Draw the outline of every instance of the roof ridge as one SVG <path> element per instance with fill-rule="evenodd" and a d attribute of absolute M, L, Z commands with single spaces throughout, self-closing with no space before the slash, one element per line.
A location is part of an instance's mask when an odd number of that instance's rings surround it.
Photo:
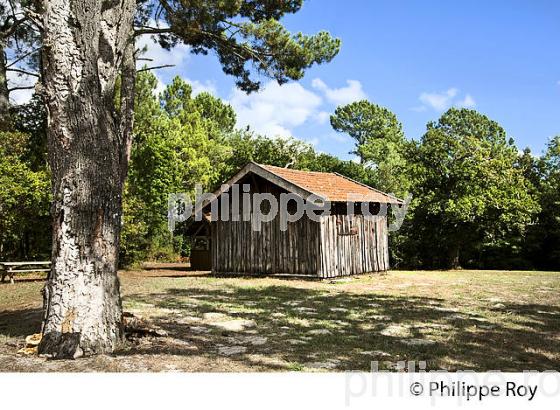
<path fill-rule="evenodd" d="M 276 168 L 284 170 L 288 169 L 287 168 L 277 167 L 276 166 L 260 164 L 252 161 L 251 162 L 256 165 L 260 168 L 267 172 L 273 173 L 276 177 L 281 179 L 286 182 L 295 186 L 302 190 L 314 195 L 324 198 L 324 196 L 317 193 L 306 187 L 302 186 L 299 184 L 274 173 L 266 168 L 270 166 Z M 305 172 L 307 171 L 302 171 Z"/>
<path fill-rule="evenodd" d="M 287 168 L 273 165 L 254 163 L 262 167 L 270 167 L 279 169 L 284 170 L 297 172 L 308 173 L 316 173 L 329 175 L 333 175 L 337 174 L 334 172 L 314 171 L 303 170 L 291 168 Z"/>
<path fill-rule="evenodd" d="M 380 190 L 341 174 L 337 172 L 330 172 L 312 171 L 300 170 L 289 168 L 285 168 L 273 165 L 260 164 L 253 161 L 249 162 L 260 169 L 273 175 L 281 180 L 310 194 L 313 194 L 331 201 L 329 195 L 322 192 L 321 187 L 311 186 L 307 184 L 302 184 L 288 175 L 291 173 L 296 174 L 311 175 L 309 176 L 318 175 L 340 178 L 368 190 L 369 192 L 378 194 L 387 199 L 394 201 L 397 203 L 403 203 L 404 201 L 392 194 L 386 193 Z M 283 177 L 282 172 L 288 173 Z"/>

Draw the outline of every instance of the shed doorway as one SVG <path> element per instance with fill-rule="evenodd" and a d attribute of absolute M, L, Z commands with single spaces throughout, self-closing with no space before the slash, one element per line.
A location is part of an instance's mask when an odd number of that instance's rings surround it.
<path fill-rule="evenodd" d="M 208 271 L 212 269 L 211 260 L 212 262 L 211 253 L 211 237 L 200 237 L 200 236 L 193 239 L 191 251 L 190 260 L 191 269 L 199 271 Z"/>

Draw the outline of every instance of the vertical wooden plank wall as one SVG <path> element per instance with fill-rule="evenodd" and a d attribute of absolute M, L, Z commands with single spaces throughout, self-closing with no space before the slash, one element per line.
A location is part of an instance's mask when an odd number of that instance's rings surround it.
<path fill-rule="evenodd" d="M 317 275 L 320 265 L 318 259 L 320 242 L 319 223 L 304 217 L 297 222 L 289 223 L 287 231 L 281 231 L 279 218 L 275 218 L 273 221 L 262 223 L 260 231 L 252 230 L 252 221 L 212 221 L 212 264 L 214 272 L 241 273 L 285 273 L 311 275 Z"/>
<path fill-rule="evenodd" d="M 325 278 L 388 270 L 389 264 L 387 221 L 385 217 L 375 217 L 367 218 L 360 215 L 332 215 L 321 218 L 320 224 L 305 217 L 294 223 L 289 223 L 286 231 L 280 231 L 279 218 L 261 225 L 261 232 L 252 230 L 251 221 L 216 221 L 212 223 L 212 264 L 214 272 L 239 273 L 263 273 L 267 274 L 282 273 L 314 275 Z M 354 227 L 356 234 L 349 234 Z"/>
<path fill-rule="evenodd" d="M 361 215 L 329 215 L 321 218 L 320 226 L 321 246 L 319 258 L 321 265 L 319 272 L 319 276 L 324 278 L 388 270 L 389 264 L 387 218 L 381 216 L 365 217 Z"/>
<path fill-rule="evenodd" d="M 319 223 L 304 217 L 294 223 L 288 223 L 288 230 L 280 231 L 280 220 L 278 216 L 270 222 L 262 223 L 260 232 L 253 230 L 252 223 L 254 216 L 251 212 L 249 221 L 230 221 L 212 221 L 212 268 L 214 272 L 237 273 L 288 273 L 292 274 L 317 275 L 320 265 L 317 259 L 320 245 Z M 278 187 L 259 177 L 248 177 L 238 184 L 249 183 L 251 186 L 251 194 L 258 193 L 270 193 L 278 198 L 281 191 Z M 243 214 L 243 201 L 240 200 L 240 213 Z"/>

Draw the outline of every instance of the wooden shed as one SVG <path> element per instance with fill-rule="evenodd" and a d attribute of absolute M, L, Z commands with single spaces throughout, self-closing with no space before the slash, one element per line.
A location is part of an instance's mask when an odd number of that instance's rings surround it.
<path fill-rule="evenodd" d="M 308 172 L 258 164 L 251 162 L 244 167 L 215 193 L 217 199 L 204 204 L 202 221 L 188 223 L 188 233 L 195 238 L 193 243 L 204 244 L 194 248 L 193 267 L 210 269 L 216 273 L 269 274 L 297 274 L 325 278 L 389 270 L 387 213 L 378 213 L 380 208 L 389 205 L 398 206 L 402 203 L 399 199 L 336 173 Z M 260 223 L 260 230 L 254 230 L 255 211 L 249 206 L 255 193 L 270 194 L 280 201 L 281 194 L 292 194 L 305 200 L 320 198 L 330 204 L 330 212 L 318 211 L 312 219 L 307 213 L 293 222 L 282 223 L 279 213 L 273 220 Z M 286 205 L 291 216 L 295 214 L 295 201 L 289 201 Z M 261 211 L 268 212 L 268 202 L 262 202 Z M 217 214 L 210 215 L 212 202 L 216 206 Z M 239 209 L 232 204 L 236 196 Z M 349 208 L 349 197 L 353 203 Z M 362 212 L 366 208 L 370 213 Z M 233 217 L 235 213 L 242 216 Z"/>

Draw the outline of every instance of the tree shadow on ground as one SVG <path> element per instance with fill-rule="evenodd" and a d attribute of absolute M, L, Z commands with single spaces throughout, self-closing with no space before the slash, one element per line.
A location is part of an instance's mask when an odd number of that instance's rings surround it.
<path fill-rule="evenodd" d="M 31 334 L 36 333 L 41 329 L 42 309 L 37 309 L 29 308 L 25 309 L 12 311 L 0 312 L 0 335 L 7 337 L 24 337 Z"/>
<path fill-rule="evenodd" d="M 141 369 L 145 362 L 157 359 L 154 369 L 161 369 L 163 364 L 174 361 L 179 369 L 192 369 L 189 363 L 214 363 L 214 370 L 296 370 L 319 368 L 336 371 L 349 370 L 370 370 L 372 361 L 379 361 L 379 369 L 393 369 L 398 361 L 425 361 L 427 369 L 468 370 L 487 371 L 560 370 L 560 307 L 554 305 L 505 303 L 486 306 L 483 301 L 471 306 L 450 306 L 449 301 L 433 297 L 416 297 L 345 292 L 336 286 L 313 289 L 285 286 L 254 286 L 248 281 L 246 287 L 242 280 L 240 285 L 223 284 L 218 288 L 170 288 L 162 292 L 150 292 L 125 296 L 125 305 L 167 331 L 170 336 L 161 338 L 148 338 L 129 344 L 110 359 L 116 361 L 125 360 L 130 370 Z M 41 323 L 41 308 L 26 308 L 21 310 L 0 312 L 0 335 L 18 347 L 2 347 L 0 353 L 13 354 L 26 336 L 39 331 Z M 84 363 L 83 368 L 107 369 L 106 361 Z M 237 321 L 245 325 L 235 330 L 224 329 L 220 323 Z M 44 368 L 42 363 L 30 362 L 30 369 Z M 67 371 L 75 369 L 70 362 L 62 368 Z M 118 370 L 118 365 L 111 361 L 111 366 Z"/>
<path fill-rule="evenodd" d="M 224 348 L 238 347 L 240 351 L 228 358 L 271 370 L 317 367 L 333 370 L 369 370 L 373 361 L 380 361 L 379 368 L 392 369 L 397 361 L 426 361 L 427 370 L 440 369 L 489 371 L 560 370 L 560 310 L 557 306 L 509 304 L 497 309 L 488 308 L 483 316 L 471 310 L 446 306 L 443 299 L 423 297 L 373 295 L 296 288 L 288 286 L 244 287 L 225 286 L 219 289 L 169 289 L 163 293 L 129 295 L 126 299 L 132 305 L 155 306 L 151 319 L 168 332 L 173 343 L 146 344 L 133 347 L 119 354 L 159 354 L 219 356 Z M 222 320 L 243 320 L 254 325 L 239 331 L 229 331 L 202 319 L 207 312 Z"/>
<path fill-rule="evenodd" d="M 9 279 L 7 277 L 4 283 L 0 281 L 0 286 L 14 286 L 19 283 L 32 282 L 45 282 L 47 275 L 46 273 L 30 273 L 24 274 L 14 276 L 14 284 L 10 283 Z"/>

